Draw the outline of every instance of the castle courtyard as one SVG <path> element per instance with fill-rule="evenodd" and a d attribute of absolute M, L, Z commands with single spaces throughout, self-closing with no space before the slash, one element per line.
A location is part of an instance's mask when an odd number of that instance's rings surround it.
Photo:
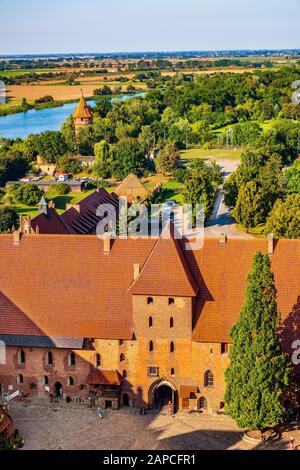
<path fill-rule="evenodd" d="M 15 426 L 24 439 L 24 450 L 44 449 L 51 450 L 64 450 L 68 449 L 77 450 L 144 450 L 217 450 L 288 449 L 288 438 L 293 434 L 296 448 L 300 443 L 300 431 L 294 428 L 293 432 L 283 433 L 282 438 L 278 443 L 265 446 L 247 443 L 242 438 L 243 434 L 229 417 L 223 415 L 213 416 L 198 413 L 192 414 L 177 413 L 176 415 L 162 414 L 151 412 L 144 416 L 140 416 L 139 409 L 135 408 L 122 409 L 118 411 L 105 410 L 103 419 L 98 417 L 95 408 L 88 408 L 86 404 L 67 403 L 60 401 L 48 404 L 33 400 L 25 402 L 16 402 L 12 403 L 10 412 L 14 420 Z"/>

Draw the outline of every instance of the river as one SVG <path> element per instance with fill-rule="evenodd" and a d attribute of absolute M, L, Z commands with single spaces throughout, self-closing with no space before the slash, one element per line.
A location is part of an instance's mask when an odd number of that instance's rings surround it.
<path fill-rule="evenodd" d="M 72 103 L 67 103 L 59 107 L 42 109 L 43 110 L 37 110 L 33 109 L 28 111 L 4 116 L 0 116 L 0 136 L 6 138 L 10 138 L 14 139 L 18 137 L 24 139 L 30 134 L 37 134 L 47 130 L 59 130 L 62 124 L 67 118 L 67 117 L 73 113 L 77 105 L 77 101 Z M 119 100 L 123 101 L 129 99 L 139 96 L 143 96 L 145 93 L 137 93 L 135 94 L 125 94 L 118 98 L 114 98 L 111 100 Z M 88 104 L 92 106 L 95 105 L 95 100 L 88 100 Z"/>

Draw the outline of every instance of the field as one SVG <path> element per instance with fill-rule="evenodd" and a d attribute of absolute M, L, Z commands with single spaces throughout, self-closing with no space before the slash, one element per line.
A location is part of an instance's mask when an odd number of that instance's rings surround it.
<path fill-rule="evenodd" d="M 184 163 L 188 162 L 196 158 L 206 159 L 219 160 L 232 160 L 236 161 L 240 160 L 242 149 L 208 149 L 208 150 L 197 148 L 191 148 L 186 150 L 182 150 L 180 153 L 180 157 Z"/>

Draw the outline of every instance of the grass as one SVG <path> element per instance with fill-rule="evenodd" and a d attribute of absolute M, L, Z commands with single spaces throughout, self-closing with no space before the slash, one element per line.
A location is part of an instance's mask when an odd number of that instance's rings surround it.
<path fill-rule="evenodd" d="M 160 196 L 160 202 L 165 202 L 169 200 L 174 200 L 178 203 L 183 203 L 183 193 L 184 185 L 175 181 L 171 180 L 165 182 L 162 186 L 162 190 Z"/>
<path fill-rule="evenodd" d="M 180 158 L 184 161 L 189 161 L 195 158 L 207 159 L 220 160 L 240 160 L 242 150 L 240 149 L 235 150 L 229 149 L 208 149 L 208 150 L 196 148 L 191 148 L 186 150 L 182 150 L 180 153 Z"/>
<path fill-rule="evenodd" d="M 264 235 L 264 230 L 265 226 L 262 224 L 261 224 L 256 227 L 248 228 L 248 230 L 241 224 L 236 224 L 236 228 L 241 231 L 246 232 L 252 235 L 260 236 Z"/>

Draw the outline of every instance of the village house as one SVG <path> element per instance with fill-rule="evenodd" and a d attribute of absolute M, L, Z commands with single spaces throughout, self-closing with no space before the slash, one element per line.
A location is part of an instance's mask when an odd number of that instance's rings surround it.
<path fill-rule="evenodd" d="M 238 319 L 243 302 L 247 276 L 254 253 L 258 250 L 269 255 L 278 293 L 278 304 L 282 317 L 279 334 L 283 350 L 291 354 L 293 339 L 299 339 L 300 269 L 300 240 L 294 240 L 209 238 L 205 240 L 203 249 L 186 251 L 184 240 L 176 240 L 172 229 L 170 238 L 101 239 L 94 235 L 35 234 L 17 233 L 0 235 L 0 341 L 6 345 L 6 364 L 0 364 L 0 393 L 7 394 L 17 390 L 25 395 L 46 397 L 60 395 L 77 399 L 92 396 L 105 407 L 132 406 L 161 406 L 171 400 L 174 411 L 198 409 L 217 412 L 223 409 L 225 387 L 224 374 L 229 362 L 230 339 L 229 332 Z"/>

